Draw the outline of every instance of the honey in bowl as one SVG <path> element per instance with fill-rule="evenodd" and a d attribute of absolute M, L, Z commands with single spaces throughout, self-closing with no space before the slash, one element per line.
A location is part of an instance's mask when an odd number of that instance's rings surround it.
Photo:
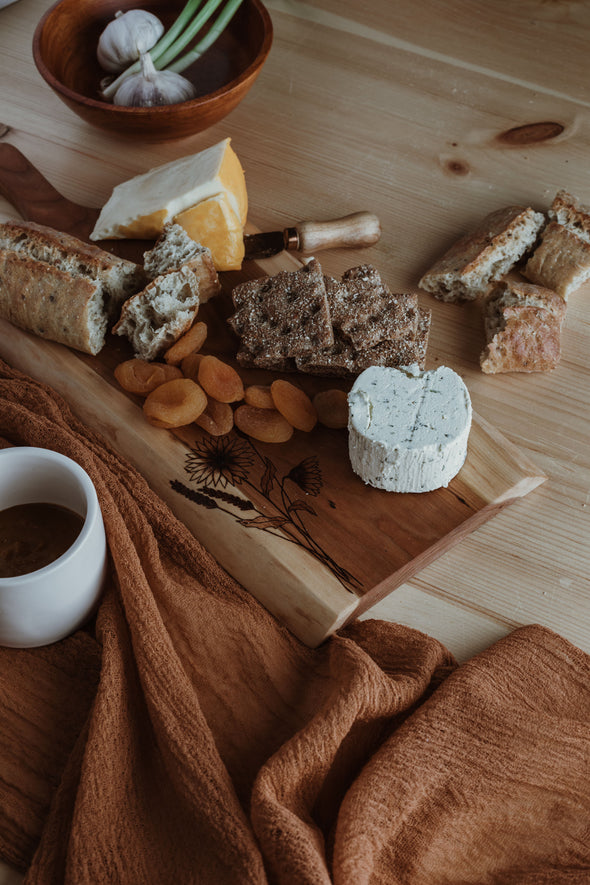
<path fill-rule="evenodd" d="M 40 502 L 15 505 L 0 511 L 0 578 L 14 577 L 30 573 L 47 566 L 65 553 L 72 546 L 82 529 L 85 520 L 74 511 L 61 505 Z"/>

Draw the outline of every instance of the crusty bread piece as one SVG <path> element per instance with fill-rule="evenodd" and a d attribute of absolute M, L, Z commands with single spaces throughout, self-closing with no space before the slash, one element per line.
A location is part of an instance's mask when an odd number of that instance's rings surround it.
<path fill-rule="evenodd" d="M 221 291 L 221 287 L 218 275 L 213 262 L 210 250 L 193 240 L 181 225 L 174 223 L 168 223 L 152 249 L 144 253 L 143 260 L 144 270 L 150 279 L 181 268 L 186 265 L 194 272 L 198 279 L 199 285 L 199 297 L 200 303 L 204 303 Z"/>
<path fill-rule="evenodd" d="M 571 294 L 590 278 L 590 244 L 569 229 L 552 220 L 544 230 L 540 244 L 528 261 L 522 272 L 525 277 L 532 282 L 557 292 L 566 302 Z"/>
<path fill-rule="evenodd" d="M 418 286 L 431 293 L 440 300 L 448 302 L 473 300 L 485 292 L 490 282 L 497 280 L 513 268 L 534 245 L 538 235 L 545 222 L 545 216 L 529 207 L 512 206 L 491 213 L 472 231 L 458 240 L 420 280 Z"/>
<path fill-rule="evenodd" d="M 0 225 L 0 250 L 16 251 L 26 257 L 52 265 L 76 278 L 81 277 L 96 282 L 102 293 L 105 309 L 112 320 L 118 317 L 122 303 L 129 297 L 141 289 L 148 281 L 141 266 L 109 253 L 96 246 L 85 243 L 72 235 L 61 232 L 50 227 L 27 221 L 10 220 Z"/>
<path fill-rule="evenodd" d="M 563 189 L 558 191 L 548 211 L 550 221 L 554 221 L 563 226 L 578 236 L 586 242 L 590 244 L 590 208 L 581 205 L 577 198 Z"/>
<path fill-rule="evenodd" d="M 135 355 L 146 360 L 152 360 L 169 347 L 185 332 L 189 329 L 194 321 L 199 306 L 198 281 L 194 273 L 187 266 L 158 277 L 148 284 L 145 289 L 128 299 L 123 306 L 120 319 L 112 330 L 114 334 L 127 337 L 133 347 Z"/>
<path fill-rule="evenodd" d="M 561 329 L 566 310 L 566 304 L 560 296 L 548 289 L 528 283 L 501 281 L 491 287 L 484 306 L 484 325 L 487 344 L 480 357 L 480 365 L 483 372 L 489 374 L 511 372 L 535 372 L 552 370 L 559 363 L 561 352 Z"/>
<path fill-rule="evenodd" d="M 74 277 L 69 273 L 51 264 L 28 257 L 22 252 L 4 250 L 0 251 L 0 316 L 17 326 L 44 338 L 61 343 L 80 351 L 95 355 L 103 348 L 107 326 L 107 317 L 104 310 L 103 293 L 99 282 L 85 277 Z"/>

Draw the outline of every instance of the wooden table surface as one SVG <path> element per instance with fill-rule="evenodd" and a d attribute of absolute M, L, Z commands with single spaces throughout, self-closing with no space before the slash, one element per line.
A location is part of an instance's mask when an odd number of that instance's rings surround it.
<path fill-rule="evenodd" d="M 380 243 L 367 252 L 324 252 L 321 264 L 334 275 L 369 257 L 394 290 L 415 290 L 420 274 L 461 233 L 489 211 L 516 202 L 544 209 L 561 186 L 590 202 L 587 76 L 589 72 L 590 6 L 582 2 L 428 0 L 359 4 L 349 0 L 318 0 L 312 5 L 291 0 L 268 0 L 275 31 L 272 53 L 258 81 L 241 106 L 213 129 L 183 141 L 164 144 L 132 143 L 83 124 L 48 88 L 37 73 L 30 54 L 33 31 L 50 0 L 22 0 L 0 11 L 0 122 L 12 129 L 7 135 L 66 197 L 86 205 L 102 206 L 117 182 L 152 166 L 198 150 L 229 135 L 246 171 L 252 223 L 268 230 L 306 218 L 343 215 L 361 208 L 377 212 L 384 228 Z M 485 376 L 478 367 L 482 338 L 480 311 L 475 305 L 442 305 L 423 292 L 420 301 L 434 311 L 429 353 L 463 375 L 477 412 L 532 458 L 549 481 L 499 514 L 371 610 L 369 614 L 405 623 L 438 637 L 462 660 L 519 625 L 539 621 L 590 652 L 590 446 L 589 322 L 590 285 L 571 296 L 563 333 L 561 365 L 551 374 Z M 11 205 L 0 200 L 1 218 L 15 215 Z"/>
<path fill-rule="evenodd" d="M 11 129 L 6 135 L 66 197 L 85 205 L 102 206 L 116 183 L 150 167 L 199 150 L 229 135 L 246 171 L 252 223 L 265 230 L 285 226 L 300 219 L 334 217 L 365 208 L 380 215 L 383 238 L 369 253 L 336 251 L 323 254 L 322 265 L 334 275 L 369 258 L 394 290 L 415 290 L 421 274 L 458 235 L 490 211 L 516 202 L 546 210 L 558 188 L 565 188 L 590 204 L 590 102 L 588 98 L 590 5 L 582 0 L 493 0 L 372 0 L 267 1 L 275 31 L 273 48 L 261 76 L 241 106 L 213 129 L 185 141 L 163 144 L 133 143 L 88 127 L 45 86 L 31 59 L 33 29 L 51 0 L 20 0 L 0 11 L 0 123 Z M 549 374 L 485 376 L 478 367 L 483 335 L 478 307 L 440 304 L 422 292 L 420 301 L 434 311 L 429 353 L 461 374 L 469 387 L 475 410 L 525 452 L 549 478 L 546 483 L 496 516 L 376 606 L 367 615 L 404 623 L 438 637 L 460 660 L 472 656 L 518 625 L 537 622 L 550 627 L 590 653 L 590 285 L 570 297 L 562 340 L 563 355 L 559 367 Z M 0 199 L 0 219 L 15 215 L 10 205 Z"/>

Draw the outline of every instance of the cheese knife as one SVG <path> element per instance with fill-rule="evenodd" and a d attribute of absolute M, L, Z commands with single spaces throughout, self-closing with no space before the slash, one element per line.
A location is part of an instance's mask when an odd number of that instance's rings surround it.
<path fill-rule="evenodd" d="M 361 211 L 336 219 L 325 221 L 303 221 L 285 229 L 271 232 L 248 234 L 244 236 L 245 259 L 259 259 L 268 258 L 284 251 L 295 251 L 311 254 L 321 250 L 336 248 L 361 248 L 378 243 L 381 233 L 380 221 L 373 213 Z"/>

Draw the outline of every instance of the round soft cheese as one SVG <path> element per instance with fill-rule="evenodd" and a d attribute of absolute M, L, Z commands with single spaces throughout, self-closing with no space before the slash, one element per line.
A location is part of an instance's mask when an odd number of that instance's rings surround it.
<path fill-rule="evenodd" d="M 444 366 L 432 371 L 421 371 L 416 365 L 399 369 L 372 366 L 358 376 L 349 394 L 349 454 L 352 468 L 366 483 L 388 491 L 417 493 L 433 490 L 448 484 L 461 468 L 465 460 L 472 419 L 472 409 L 469 393 L 462 379 L 451 369 Z"/>

